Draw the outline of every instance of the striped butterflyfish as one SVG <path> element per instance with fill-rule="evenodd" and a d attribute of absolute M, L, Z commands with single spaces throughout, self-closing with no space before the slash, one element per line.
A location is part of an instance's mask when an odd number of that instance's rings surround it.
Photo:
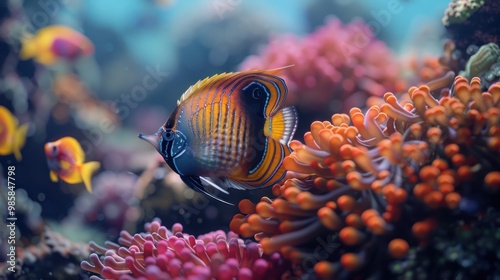
<path fill-rule="evenodd" d="M 253 189 L 271 186 L 281 181 L 286 173 L 281 164 L 285 156 L 289 155 L 291 151 L 288 145 L 294 134 L 298 120 L 295 108 L 291 106 L 282 108 L 287 94 L 287 88 L 284 80 L 275 75 L 280 69 L 260 71 L 260 70 L 218 74 L 200 81 L 188 88 L 178 101 L 178 105 L 164 125 L 153 135 L 139 134 L 140 138 L 149 142 L 155 147 L 169 165 L 189 187 L 223 202 L 231 204 L 215 196 L 221 192 L 227 194 L 227 188 L 246 189 Z M 207 190 L 212 190 L 213 194 Z"/>

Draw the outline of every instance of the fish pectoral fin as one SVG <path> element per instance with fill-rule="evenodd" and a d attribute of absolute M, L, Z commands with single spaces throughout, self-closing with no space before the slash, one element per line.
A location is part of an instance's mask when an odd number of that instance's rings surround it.
<path fill-rule="evenodd" d="M 295 132 L 297 126 L 298 118 L 297 112 L 295 107 L 291 106 L 282 109 L 275 114 L 267 118 L 265 123 L 264 132 L 265 136 L 270 137 L 278 141 L 282 144 L 287 145 L 291 140 Z"/>
<path fill-rule="evenodd" d="M 91 161 L 93 162 L 88 162 L 83 164 L 81 167 L 80 171 L 82 180 L 88 192 L 92 193 L 92 186 L 91 182 L 92 174 L 101 167 L 100 163 L 96 161 Z"/>
<path fill-rule="evenodd" d="M 60 164 L 61 169 L 65 170 L 70 169 L 72 164 L 66 160 L 62 160 L 61 159 Z"/>
<path fill-rule="evenodd" d="M 55 171 L 50 171 L 50 178 L 52 182 L 58 182 L 59 180 L 57 175 Z"/>
<path fill-rule="evenodd" d="M 209 177 L 199 177 L 202 182 L 207 184 L 222 192 L 223 193 L 228 195 L 229 194 L 226 190 L 226 189 L 218 185 L 215 180 Z"/>
<path fill-rule="evenodd" d="M 198 192 L 200 192 L 214 199 L 226 204 L 234 206 L 234 204 L 228 202 L 222 199 L 217 197 L 213 194 L 208 191 L 203 184 L 201 178 L 208 181 L 206 178 L 194 176 L 180 176 L 184 183 L 189 187 Z M 211 186 L 218 190 L 221 190 L 221 188 L 217 186 L 218 187 L 214 187 L 212 184 L 216 185 L 212 182 Z M 223 193 L 229 194 L 224 189 Z"/>
<path fill-rule="evenodd" d="M 223 185 L 228 188 L 233 188 L 239 190 L 248 190 L 249 188 L 242 183 L 236 180 L 225 178 L 221 181 L 223 181 Z"/>
<path fill-rule="evenodd" d="M 26 141 L 26 136 L 28 128 L 28 124 L 22 124 L 24 125 L 19 126 L 17 130 L 16 130 L 14 142 L 12 147 L 12 151 L 17 161 L 21 161 L 22 157 L 21 152 L 21 150 L 24 145 Z"/>

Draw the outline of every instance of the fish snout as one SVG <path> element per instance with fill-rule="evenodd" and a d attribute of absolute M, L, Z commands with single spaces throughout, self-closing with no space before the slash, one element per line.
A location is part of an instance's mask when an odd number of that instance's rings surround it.
<path fill-rule="evenodd" d="M 161 138 L 161 134 L 156 133 L 154 134 L 139 134 L 138 137 L 143 140 L 149 143 L 159 152 L 160 152 L 159 147 L 159 143 Z"/>

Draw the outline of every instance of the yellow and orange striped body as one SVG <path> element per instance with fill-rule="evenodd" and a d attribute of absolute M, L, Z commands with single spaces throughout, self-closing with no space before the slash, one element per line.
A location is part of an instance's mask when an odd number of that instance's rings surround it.
<path fill-rule="evenodd" d="M 280 78 L 271 74 L 271 71 L 247 71 L 247 72 L 219 74 L 198 82 L 187 90 L 178 102 L 178 106 L 167 121 L 154 136 L 139 136 L 153 143 L 173 170 L 180 174 L 186 182 L 186 177 L 206 177 L 219 179 L 227 183 L 225 187 L 246 188 L 257 188 L 271 186 L 284 178 L 286 172 L 281 166 L 283 158 L 291 153 L 288 144 L 295 130 L 297 119 L 295 110 L 292 106 L 279 110 L 286 97 L 287 90 L 284 81 Z M 191 182 L 187 184 L 197 190 L 201 190 L 201 183 L 194 187 Z"/>

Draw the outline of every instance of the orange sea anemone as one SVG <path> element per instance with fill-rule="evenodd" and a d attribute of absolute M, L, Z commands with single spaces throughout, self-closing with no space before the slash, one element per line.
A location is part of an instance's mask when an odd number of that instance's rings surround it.
<path fill-rule="evenodd" d="M 264 197 L 256 205 L 245 199 L 239 205 L 242 212 L 234 217 L 230 226 L 232 230 L 246 237 L 254 236 L 260 243 L 265 253 L 280 252 L 295 263 L 297 270 L 306 271 L 312 267 L 317 277 L 328 279 L 335 276 L 355 276 L 380 275 L 397 272 L 388 270 L 389 263 L 405 258 L 417 248 L 429 248 L 432 233 L 443 227 L 455 227 L 459 230 L 472 221 L 479 221 L 484 213 L 497 206 L 500 175 L 500 83 L 493 84 L 486 93 L 480 91 L 480 78 L 472 78 L 470 82 L 465 78 L 459 76 L 454 79 L 452 90 L 443 90 L 439 99 L 432 96 L 429 86 L 411 87 L 408 92 L 411 102 L 400 104 L 391 92 L 384 94 L 384 104 L 370 107 L 364 114 L 359 108 L 352 108 L 348 114 L 335 114 L 330 121 L 312 123 L 311 130 L 304 135 L 304 142 L 291 141 L 292 154 L 285 159 L 283 164 L 294 178 L 272 188 L 276 199 Z M 467 275 L 474 276 L 473 272 L 464 270 Z M 500 263 L 498 256 L 493 262 Z"/>

